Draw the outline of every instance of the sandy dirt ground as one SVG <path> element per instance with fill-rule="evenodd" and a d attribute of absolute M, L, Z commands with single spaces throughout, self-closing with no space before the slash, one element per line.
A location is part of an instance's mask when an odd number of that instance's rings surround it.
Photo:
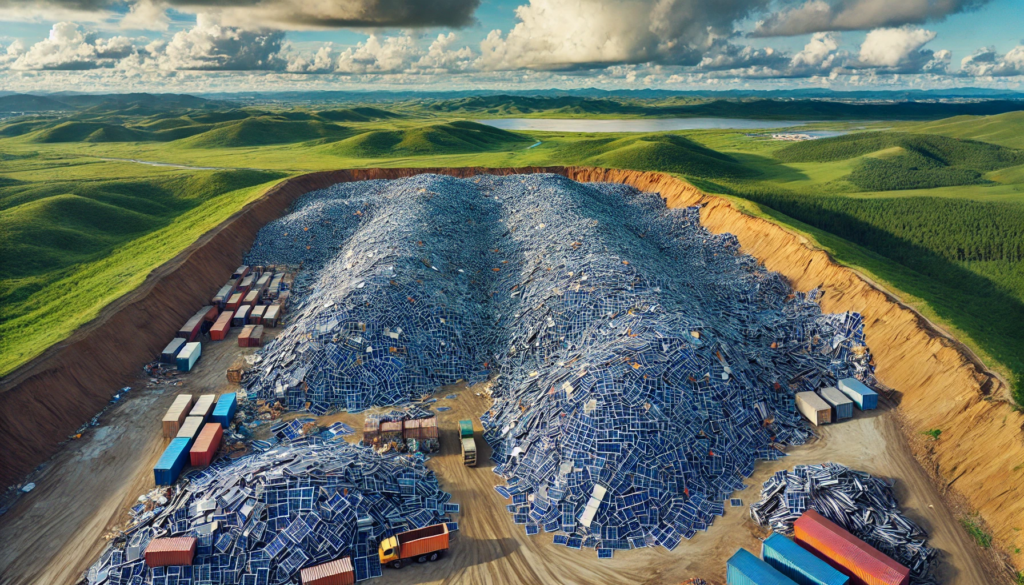
<path fill-rule="evenodd" d="M 791 450 L 781 461 L 759 463 L 745 490 L 734 495 L 744 501 L 744 507 L 729 507 L 711 528 L 669 552 L 661 548 L 618 552 L 612 560 L 598 560 L 594 550 L 578 551 L 552 545 L 552 534 L 527 535 L 503 508 L 508 503 L 492 489 L 500 482 L 489 459 L 490 449 L 481 439 L 479 417 L 491 404 L 479 387 L 454 386 L 438 392 L 436 406 L 451 406 L 452 410 L 438 413 L 442 450 L 427 463 L 463 510 L 455 517 L 460 526 L 449 554 L 435 563 L 385 570 L 382 583 L 580 584 L 651 583 L 679 583 L 697 575 L 714 583 L 725 583 L 725 561 L 740 546 L 758 554 L 762 532 L 748 517 L 746 505 L 757 499 L 760 484 L 777 470 L 800 464 L 833 461 L 897 480 L 897 495 L 907 514 L 929 531 L 930 545 L 942 550 L 941 582 L 948 585 L 973 585 L 1002 582 L 989 560 L 957 523 L 923 470 L 909 452 L 891 412 L 858 413 L 854 420 L 822 428 L 820 440 Z M 0 584 L 68 584 L 75 583 L 104 547 L 103 536 L 126 519 L 127 510 L 140 494 L 153 488 L 152 467 L 167 442 L 161 435 L 159 419 L 177 393 L 224 393 L 235 388 L 226 382 L 225 369 L 239 356 L 255 350 L 238 348 L 234 340 L 204 344 L 204 355 L 192 373 L 179 377 L 183 385 L 134 391 L 129 399 L 111 411 L 80 440 L 73 441 L 31 478 L 39 487 L 19 500 L 0 520 Z M 458 441 L 458 419 L 475 420 L 480 466 L 471 468 L 462 465 Z M 323 425 L 341 420 L 360 430 L 365 413 L 321 417 Z M 459 396 L 452 401 L 442 397 L 452 392 Z M 362 438 L 358 433 L 347 438 L 354 442 Z"/>

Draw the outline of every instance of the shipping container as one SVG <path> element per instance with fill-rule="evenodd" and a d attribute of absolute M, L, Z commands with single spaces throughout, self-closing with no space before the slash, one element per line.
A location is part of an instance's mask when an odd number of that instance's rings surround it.
<path fill-rule="evenodd" d="M 355 582 L 355 573 L 349 556 L 326 563 L 301 569 L 301 585 L 353 585 Z"/>
<path fill-rule="evenodd" d="M 232 324 L 233 327 L 243 327 L 247 325 L 249 314 L 251 307 L 243 304 L 233 313 Z"/>
<path fill-rule="evenodd" d="M 250 307 L 255 306 L 260 299 L 260 294 L 258 290 L 250 290 L 243 299 L 242 305 L 249 305 Z"/>
<path fill-rule="evenodd" d="M 763 541 L 761 555 L 764 561 L 799 585 L 845 585 L 849 584 L 849 578 L 784 535 L 776 533 Z"/>
<path fill-rule="evenodd" d="M 156 538 L 150 541 L 144 553 L 145 564 L 151 568 L 169 566 L 179 566 L 192 565 L 197 547 L 197 537 L 182 537 Z"/>
<path fill-rule="evenodd" d="M 189 440 L 184 438 L 176 438 L 171 441 L 154 467 L 154 477 L 156 485 L 170 485 L 174 484 L 189 459 Z"/>
<path fill-rule="evenodd" d="M 165 347 L 161 353 L 161 362 L 167 364 L 173 365 L 176 364 L 176 358 L 178 354 L 187 342 L 186 338 L 176 337 Z"/>
<path fill-rule="evenodd" d="M 459 420 L 460 436 L 463 438 L 470 437 L 474 437 L 473 424 L 471 420 Z"/>
<path fill-rule="evenodd" d="M 241 304 L 242 299 L 243 295 L 237 292 L 230 296 L 225 306 L 225 310 L 236 311 Z"/>
<path fill-rule="evenodd" d="M 184 372 L 190 372 L 201 355 L 201 344 L 198 342 L 192 342 L 185 345 L 177 357 L 177 370 Z"/>
<path fill-rule="evenodd" d="M 287 291 L 282 291 L 275 300 L 273 304 L 278 305 L 282 308 L 280 309 L 282 316 L 286 311 L 286 306 L 290 297 L 290 293 Z"/>
<path fill-rule="evenodd" d="M 229 333 L 234 313 L 231 311 L 225 311 L 220 315 L 210 331 L 212 340 L 224 340 Z"/>
<path fill-rule="evenodd" d="M 196 314 L 192 316 L 176 333 L 176 337 L 184 338 L 188 341 L 194 341 L 199 335 L 201 331 L 201 327 L 204 321 L 201 315 Z"/>
<path fill-rule="evenodd" d="M 822 398 L 832 407 L 833 415 L 833 421 L 836 422 L 853 417 L 853 403 L 848 397 L 835 387 L 824 387 L 820 392 Z"/>
<path fill-rule="evenodd" d="M 871 410 L 877 408 L 878 394 L 855 378 L 847 378 L 838 381 L 838 388 L 856 404 L 860 410 Z"/>
<path fill-rule="evenodd" d="M 379 556 L 382 564 L 396 564 L 400 567 L 405 561 L 414 559 L 420 562 L 437 559 L 441 553 L 449 548 L 449 533 L 447 525 L 443 523 L 404 532 L 383 540 L 379 546 Z"/>
<path fill-rule="evenodd" d="M 263 274 L 259 278 L 254 285 L 253 290 L 257 291 L 261 298 L 265 296 L 271 280 L 271 274 Z"/>
<path fill-rule="evenodd" d="M 255 279 L 255 277 L 252 273 L 242 278 L 239 285 L 238 289 L 248 292 L 251 288 Z"/>
<path fill-rule="evenodd" d="M 263 325 L 272 328 L 276 328 L 279 324 L 279 320 L 281 308 L 279 305 L 269 305 L 264 312 L 263 317 Z"/>
<path fill-rule="evenodd" d="M 220 423 L 225 428 L 229 428 L 235 416 L 237 405 L 237 394 L 233 392 L 220 395 L 218 399 L 216 405 L 210 418 L 211 421 Z"/>
<path fill-rule="evenodd" d="M 461 450 L 465 466 L 475 466 L 477 462 L 477 455 L 475 439 L 472 437 L 461 438 Z"/>
<path fill-rule="evenodd" d="M 183 394 L 177 396 L 171 406 L 162 419 L 163 435 L 166 438 L 175 438 L 181 426 L 185 421 L 192 407 L 192 396 L 188 394 Z"/>
<path fill-rule="evenodd" d="M 842 573 L 849 576 L 851 585 L 909 585 L 909 570 L 813 510 L 806 510 L 794 524 L 794 538 L 797 543 L 812 551 Z"/>
<path fill-rule="evenodd" d="M 245 277 L 249 274 L 250 267 L 246 265 L 238 267 L 232 274 L 231 279 L 241 279 Z"/>
<path fill-rule="evenodd" d="M 740 548 L 727 562 L 727 585 L 796 585 L 794 581 L 781 573 L 745 549 Z"/>
<path fill-rule="evenodd" d="M 223 310 L 227 301 L 233 292 L 233 287 L 230 285 L 226 285 L 220 288 L 211 300 L 212 304 L 217 305 L 219 309 Z"/>
<path fill-rule="evenodd" d="M 223 428 L 219 423 L 213 422 L 209 422 L 204 425 L 190 450 L 190 462 L 192 466 L 199 467 L 206 467 L 210 465 L 220 448 L 223 437 Z"/>
<path fill-rule="evenodd" d="M 256 305 L 252 310 L 250 314 L 250 322 L 256 324 L 262 324 L 262 320 L 267 307 L 266 305 Z"/>
<path fill-rule="evenodd" d="M 796 393 L 795 397 L 796 407 L 810 422 L 816 426 L 831 423 L 831 406 L 815 393 L 808 391 Z"/>
<path fill-rule="evenodd" d="M 188 440 L 190 450 L 204 423 L 203 417 L 197 416 L 188 416 L 177 433 L 176 438 L 184 438 Z"/>
<path fill-rule="evenodd" d="M 201 316 L 205 321 L 211 322 L 215 322 L 219 314 L 219 308 L 215 305 L 206 305 L 196 313 L 197 316 Z"/>
<path fill-rule="evenodd" d="M 255 329 L 256 325 L 245 325 L 240 333 L 238 337 L 238 347 L 249 347 L 249 339 Z"/>
<path fill-rule="evenodd" d="M 262 347 L 262 340 L 264 333 L 264 327 L 261 325 L 256 325 L 250 335 L 249 339 L 249 343 L 248 347 Z"/>
<path fill-rule="evenodd" d="M 188 416 L 197 416 L 202 417 L 204 421 L 208 419 L 215 405 L 216 396 L 212 394 L 205 394 L 199 396 Z"/>

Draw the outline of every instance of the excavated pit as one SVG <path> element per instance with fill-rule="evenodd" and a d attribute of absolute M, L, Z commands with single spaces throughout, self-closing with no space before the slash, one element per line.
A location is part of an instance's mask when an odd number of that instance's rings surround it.
<path fill-rule="evenodd" d="M 281 215 L 298 195 L 336 183 L 374 179 L 396 179 L 427 172 L 466 178 L 479 174 L 557 173 L 579 182 L 616 182 L 630 185 L 642 191 L 660 193 L 670 208 L 702 204 L 701 221 L 712 233 L 734 233 L 745 251 L 788 279 L 795 290 L 823 289 L 822 310 L 831 313 L 857 311 L 863 315 L 866 340 L 875 358 L 877 380 L 892 389 L 898 412 L 909 432 L 941 427 L 941 441 L 923 443 L 911 440 L 918 460 L 952 493 L 980 515 L 1004 549 L 1012 543 L 1024 519 L 1024 469 L 1024 416 L 1007 399 L 1007 386 L 956 341 L 944 335 L 917 313 L 854 271 L 834 263 L 826 252 L 813 248 L 805 239 L 765 220 L 745 215 L 724 199 L 708 195 L 680 179 L 659 173 L 580 167 L 486 169 L 468 168 L 378 169 L 348 170 L 312 173 L 281 182 L 153 272 L 139 288 L 104 309 L 96 319 L 0 381 L 0 439 L 7 445 L 0 456 L 0 480 L 10 485 L 54 453 L 66 437 L 105 406 L 116 389 L 133 381 L 141 365 L 151 360 L 179 327 L 240 262 L 262 226 Z M 1019 554 L 1012 559 L 1018 570 L 1024 567 Z"/>

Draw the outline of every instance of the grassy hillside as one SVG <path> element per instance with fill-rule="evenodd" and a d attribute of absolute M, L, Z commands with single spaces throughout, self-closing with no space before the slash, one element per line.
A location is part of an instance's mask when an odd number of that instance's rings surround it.
<path fill-rule="evenodd" d="M 558 151 L 558 157 L 565 162 L 573 164 L 601 166 L 639 170 L 657 170 L 699 177 L 749 177 L 757 174 L 744 167 L 734 158 L 710 149 L 681 136 L 666 134 L 642 134 L 622 137 L 583 139 L 567 144 Z"/>
<path fill-rule="evenodd" d="M 351 131 L 339 125 L 312 120 L 293 121 L 268 116 L 256 118 L 246 118 L 234 123 L 220 126 L 180 141 L 180 146 L 194 148 L 225 148 L 303 142 L 321 139 L 338 140 L 350 135 Z"/>
<path fill-rule="evenodd" d="M 1012 148 L 1024 149 L 1024 112 L 1019 111 L 989 116 L 959 116 L 933 122 L 927 122 L 913 125 L 905 128 L 909 132 L 938 135 L 982 141 Z"/>
<path fill-rule="evenodd" d="M 334 156 L 356 158 L 381 158 L 405 156 L 429 156 L 451 154 L 485 152 L 518 147 L 533 142 L 529 137 L 473 122 L 457 121 L 407 129 L 369 131 L 324 147 L 321 151 Z"/>
<path fill-rule="evenodd" d="M 223 172 L 196 172 L 145 170 L 123 180 L 127 165 L 81 161 L 60 180 L 47 180 L 56 175 L 46 165 L 65 166 L 68 161 L 26 158 L 9 168 L 25 169 L 0 184 L 0 336 L 0 376 L 58 340 L 95 315 L 103 306 L 138 284 L 148 272 L 183 248 L 205 231 L 238 209 L 264 186 L 282 177 L 282 173 L 245 171 Z"/>
<path fill-rule="evenodd" d="M 869 132 L 795 143 L 775 151 L 774 156 L 781 161 L 791 163 L 819 162 L 826 163 L 845 160 L 875 153 L 884 153 L 880 156 L 863 158 L 846 179 L 862 190 L 875 191 L 928 188 L 985 183 L 984 172 L 1024 164 L 1024 151 L 977 141 L 929 135 L 898 132 Z"/>

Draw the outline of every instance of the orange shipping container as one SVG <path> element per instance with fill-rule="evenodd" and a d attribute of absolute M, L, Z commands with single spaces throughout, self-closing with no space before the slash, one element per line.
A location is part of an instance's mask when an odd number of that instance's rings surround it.
<path fill-rule="evenodd" d="M 190 451 L 190 461 L 192 466 L 199 467 L 204 467 L 209 466 L 220 447 L 223 436 L 223 429 L 220 423 L 211 422 L 206 424 L 202 429 L 197 438 Z"/>
<path fill-rule="evenodd" d="M 229 332 L 233 315 L 233 311 L 226 311 L 220 315 L 210 331 L 212 341 L 213 340 L 224 340 Z"/>
<path fill-rule="evenodd" d="M 305 568 L 301 570 L 301 581 L 303 585 L 351 585 L 355 583 L 355 579 L 354 570 L 349 557 L 345 557 L 334 561 L 319 565 Z"/>
<path fill-rule="evenodd" d="M 262 324 L 262 320 L 266 310 L 268 306 L 264 305 L 256 305 L 253 309 L 250 315 L 250 321 L 256 324 Z"/>
<path fill-rule="evenodd" d="M 252 290 L 247 293 L 242 302 L 243 305 L 255 306 L 259 300 L 261 294 L 256 290 Z"/>
<path fill-rule="evenodd" d="M 414 558 L 434 552 L 449 549 L 449 533 L 446 524 L 437 524 L 399 534 L 397 538 L 400 544 L 400 555 L 402 559 Z"/>
<path fill-rule="evenodd" d="M 231 311 L 237 310 L 240 305 L 242 301 L 243 295 L 240 293 L 233 293 L 229 298 L 226 304 L 225 309 Z"/>
<path fill-rule="evenodd" d="M 880 552 L 813 510 L 807 510 L 794 524 L 794 539 L 801 545 L 809 549 L 842 573 L 850 577 L 850 585 L 909 585 L 909 569 Z"/>
<path fill-rule="evenodd" d="M 255 329 L 256 325 L 245 325 L 238 337 L 238 347 L 249 347 L 249 339 Z"/>
<path fill-rule="evenodd" d="M 150 567 L 191 565 L 195 554 L 197 541 L 196 537 L 175 537 L 171 538 L 158 538 L 151 540 L 144 553 L 145 562 Z"/>

